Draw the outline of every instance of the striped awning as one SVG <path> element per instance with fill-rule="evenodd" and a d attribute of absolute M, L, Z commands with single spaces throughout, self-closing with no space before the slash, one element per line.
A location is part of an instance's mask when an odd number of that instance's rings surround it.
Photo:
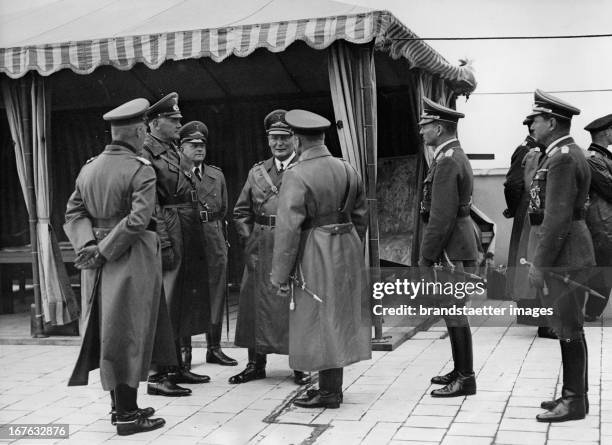
<path fill-rule="evenodd" d="M 219 63 L 231 55 L 246 57 L 259 48 L 265 48 L 273 52 L 280 52 L 299 39 L 314 49 L 323 49 L 340 39 L 359 44 L 375 41 L 377 50 L 385 51 L 395 58 L 402 57 L 408 60 L 411 66 L 445 78 L 458 94 L 468 94 L 475 89 L 475 80 L 471 67 L 452 65 L 387 11 L 369 11 L 351 14 L 202 29 L 185 30 L 125 36 L 66 41 L 59 43 L 40 43 L 0 48 L 0 71 L 12 78 L 22 77 L 29 71 L 36 71 L 44 77 L 63 69 L 69 69 L 79 74 L 89 74 L 100 66 L 109 65 L 121 70 L 129 70 L 137 63 L 142 63 L 152 69 L 156 69 L 167 60 L 179 60 L 208 57 Z"/>

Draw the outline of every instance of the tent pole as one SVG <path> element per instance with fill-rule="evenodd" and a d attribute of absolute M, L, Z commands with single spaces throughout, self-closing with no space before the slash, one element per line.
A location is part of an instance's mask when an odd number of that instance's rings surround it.
<path fill-rule="evenodd" d="M 44 331 L 39 275 L 39 258 L 37 232 L 37 212 L 34 185 L 33 174 L 32 115 L 32 111 L 29 106 L 31 100 L 28 87 L 31 83 L 27 80 L 32 76 L 26 76 L 21 81 L 21 112 L 23 123 L 24 135 L 23 139 L 24 143 L 24 158 L 26 174 L 26 186 L 27 194 L 26 198 L 29 204 L 29 229 L 31 249 L 31 256 L 33 275 L 32 280 L 34 296 L 34 311 L 31 322 L 31 334 L 33 338 L 38 338 L 47 337 Z"/>
<path fill-rule="evenodd" d="M 373 45 L 368 45 L 360 49 L 362 66 L 361 73 L 361 88 L 363 100 L 363 138 L 365 142 L 366 172 L 366 195 L 369 212 L 369 258 L 372 283 L 380 281 L 379 240 L 378 213 L 376 190 L 377 160 L 376 139 L 376 105 L 375 91 L 372 84 L 373 72 Z M 374 342 L 383 340 L 382 326 L 383 322 L 382 316 L 373 314 Z"/>

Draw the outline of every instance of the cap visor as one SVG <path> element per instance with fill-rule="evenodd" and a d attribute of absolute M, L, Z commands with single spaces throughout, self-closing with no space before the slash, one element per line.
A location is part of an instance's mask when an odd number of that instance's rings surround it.
<path fill-rule="evenodd" d="M 267 133 L 269 135 L 291 135 L 294 133 L 290 130 L 276 129 L 271 129 L 273 130 L 268 130 Z"/>

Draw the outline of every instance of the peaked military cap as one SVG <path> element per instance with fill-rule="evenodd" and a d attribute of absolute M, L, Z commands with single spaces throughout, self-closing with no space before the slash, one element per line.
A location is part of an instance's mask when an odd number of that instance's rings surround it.
<path fill-rule="evenodd" d="M 180 128 L 179 133 L 179 138 L 181 143 L 185 142 L 200 143 L 206 143 L 207 141 L 209 132 L 207 126 L 203 122 L 199 121 L 192 121 L 185 124 Z"/>
<path fill-rule="evenodd" d="M 572 116 L 580 114 L 580 109 L 579 109 L 560 99 L 539 89 L 536 89 L 534 95 L 534 99 L 533 112 L 529 115 L 535 117 L 535 116 L 545 114 L 557 117 L 562 119 L 571 120 Z"/>
<path fill-rule="evenodd" d="M 159 117 L 174 118 L 182 118 L 180 110 L 178 106 L 178 93 L 174 92 L 167 95 L 151 106 L 147 113 L 147 118 L 152 119 Z"/>
<path fill-rule="evenodd" d="M 103 119 L 110 122 L 111 124 L 116 126 L 123 125 L 127 125 L 143 121 L 146 113 L 149 108 L 150 104 L 148 100 L 143 98 L 137 98 L 123 104 L 104 114 Z"/>
<path fill-rule="evenodd" d="M 439 120 L 453 123 L 457 123 L 459 119 L 465 117 L 464 114 L 450 108 L 441 105 L 423 96 L 423 111 L 421 115 L 421 118 L 418 124 L 423 125 Z"/>
<path fill-rule="evenodd" d="M 286 121 L 296 133 L 305 134 L 315 134 L 324 133 L 326 129 L 331 126 L 331 122 L 327 119 L 315 113 L 305 110 L 296 109 L 287 112 L 285 116 Z"/>
<path fill-rule="evenodd" d="M 604 130 L 612 126 L 612 113 L 607 115 L 596 119 L 583 128 L 587 131 L 594 132 Z"/>
<path fill-rule="evenodd" d="M 287 110 L 277 109 L 268 114 L 264 119 L 264 127 L 267 134 L 274 134 L 289 135 L 293 134 L 293 131 L 286 121 L 285 117 Z"/>

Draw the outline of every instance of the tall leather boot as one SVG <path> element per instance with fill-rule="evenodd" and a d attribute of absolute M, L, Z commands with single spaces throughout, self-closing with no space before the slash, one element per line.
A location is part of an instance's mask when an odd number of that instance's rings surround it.
<path fill-rule="evenodd" d="M 206 363 L 214 363 L 225 366 L 235 366 L 239 363 L 234 359 L 226 355 L 221 349 L 220 344 L 222 329 L 222 324 L 211 324 L 209 331 L 206 334 L 207 346 Z"/>
<path fill-rule="evenodd" d="M 589 407 L 588 391 L 589 387 L 588 382 L 588 348 L 586 343 L 586 339 L 583 332 L 581 337 L 584 345 L 585 355 L 585 377 L 584 379 L 585 383 L 584 387 L 585 409 L 585 413 L 589 415 Z M 540 406 L 544 409 L 549 410 L 553 410 L 562 400 L 562 396 L 554 400 L 543 401 Z M 562 363 L 568 362 L 567 353 L 567 348 L 563 348 L 562 341 L 560 341 L 561 349 Z"/>
<path fill-rule="evenodd" d="M 442 375 L 435 376 L 430 379 L 432 384 L 446 385 L 452 382 L 456 378 L 457 368 L 456 366 L 457 362 L 457 343 L 454 335 L 451 335 L 451 331 L 452 327 L 447 326 L 447 330 L 449 335 L 449 339 L 451 346 L 452 355 L 453 361 L 453 370 L 446 374 Z"/>
<path fill-rule="evenodd" d="M 586 416 L 585 391 L 586 348 L 582 338 L 571 340 L 561 340 L 560 343 L 562 352 L 563 368 L 563 381 L 562 398 L 551 411 L 537 415 L 536 418 L 539 422 L 560 422 L 583 419 Z"/>
<path fill-rule="evenodd" d="M 305 408 L 328 408 L 332 409 L 339 408 L 342 398 L 343 368 L 333 368 L 319 371 L 319 390 L 314 393 L 306 394 L 306 397 L 296 399 L 293 403 L 297 406 Z"/>
<path fill-rule="evenodd" d="M 114 390 L 115 414 L 114 423 L 117 428 L 117 434 L 121 436 L 150 431 L 160 428 L 165 425 L 165 420 L 161 418 L 152 419 L 150 418 L 155 412 L 152 408 L 138 409 L 137 404 L 137 390 L 124 384 L 118 384 Z"/>
<path fill-rule="evenodd" d="M 460 326 L 458 327 L 448 327 L 449 335 L 451 338 L 451 342 L 455 342 L 456 348 L 456 359 L 455 363 L 456 375 L 455 379 L 442 388 L 431 391 L 431 397 L 456 397 L 476 394 L 476 385 L 475 374 L 473 370 L 473 359 L 472 338 L 471 331 L 469 326 Z"/>
<path fill-rule="evenodd" d="M 183 367 L 188 370 L 191 370 L 192 355 L 192 351 L 191 336 L 181 338 L 180 343 L 180 350 Z"/>
<path fill-rule="evenodd" d="M 238 374 L 230 377 L 228 381 L 231 384 L 236 384 L 245 383 L 254 380 L 262 379 L 266 377 L 266 372 L 265 370 L 267 362 L 266 354 L 257 353 L 254 348 L 248 348 L 248 362 L 246 368 Z"/>
<path fill-rule="evenodd" d="M 179 383 L 194 384 L 210 383 L 210 377 L 206 375 L 202 375 L 194 373 L 190 370 L 191 366 L 191 351 L 188 357 L 189 361 L 188 365 L 184 360 L 185 357 L 180 343 L 176 341 L 176 345 L 178 368 L 171 376 L 172 380 L 175 384 Z M 189 337 L 189 343 L 192 341 Z M 190 345 L 188 349 L 192 349 Z"/>

